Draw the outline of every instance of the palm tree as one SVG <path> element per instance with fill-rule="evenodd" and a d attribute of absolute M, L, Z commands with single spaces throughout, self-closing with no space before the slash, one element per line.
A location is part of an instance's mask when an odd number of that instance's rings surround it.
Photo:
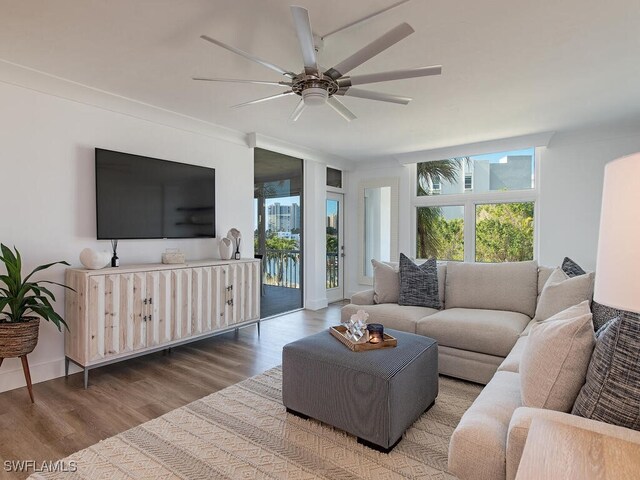
<path fill-rule="evenodd" d="M 433 184 L 445 181 L 452 183 L 458 181 L 463 163 L 470 165 L 470 157 L 456 157 L 450 159 L 417 163 L 417 191 L 419 196 L 433 195 Z M 434 228 L 435 223 L 442 215 L 441 207 L 432 207 L 422 208 L 418 207 L 417 212 L 417 258 L 438 257 L 438 252 L 442 249 L 441 241 Z"/>

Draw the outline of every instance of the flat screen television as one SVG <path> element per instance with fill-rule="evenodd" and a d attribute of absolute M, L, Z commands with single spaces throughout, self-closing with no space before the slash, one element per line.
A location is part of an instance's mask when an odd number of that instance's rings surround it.
<path fill-rule="evenodd" d="M 97 239 L 146 239 L 169 238 L 215 238 L 215 169 L 95 148 Z"/>

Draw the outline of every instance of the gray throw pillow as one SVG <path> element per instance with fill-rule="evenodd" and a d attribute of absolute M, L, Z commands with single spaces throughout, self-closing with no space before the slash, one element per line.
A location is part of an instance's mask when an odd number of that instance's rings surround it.
<path fill-rule="evenodd" d="M 614 308 L 603 305 L 597 302 L 593 301 L 591 305 L 591 309 L 593 314 L 593 318 L 594 328 L 597 330 L 604 326 L 608 321 L 617 317 L 623 312 Z M 577 276 L 584 275 L 586 272 L 574 261 L 568 257 L 564 257 L 561 268 L 570 278 Z"/>
<path fill-rule="evenodd" d="M 584 417 L 640 431 L 640 315 L 623 312 L 620 316 L 608 324 L 597 338 L 595 348 L 587 371 L 586 380 L 574 404 L 572 413 Z"/>
<path fill-rule="evenodd" d="M 372 259 L 373 273 L 374 301 L 376 304 L 391 303 L 398 303 L 400 284 L 398 268 L 393 266 L 386 262 L 382 262 Z"/>
<path fill-rule="evenodd" d="M 410 259 L 401 253 L 400 258 L 399 270 L 400 278 L 400 291 L 398 305 L 422 306 L 437 309 L 441 309 L 441 304 L 439 296 L 438 283 L 437 261 L 433 258 L 429 259 L 421 265 L 417 265 Z"/>

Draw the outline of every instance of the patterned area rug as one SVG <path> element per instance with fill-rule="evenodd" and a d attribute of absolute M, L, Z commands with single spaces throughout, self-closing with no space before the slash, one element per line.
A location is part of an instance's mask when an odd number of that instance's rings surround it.
<path fill-rule="evenodd" d="M 51 473 L 29 477 L 33 479 L 251 479 L 454 479 L 446 470 L 448 443 L 455 426 L 481 390 L 481 386 L 440 376 L 439 395 L 434 406 L 407 431 L 403 439 L 390 454 L 383 454 L 358 444 L 354 437 L 313 420 L 305 420 L 286 413 L 281 400 L 282 373 L 279 366 L 262 374 L 217 392 L 71 455 L 65 461 L 75 461 L 79 469 L 74 473 Z"/>

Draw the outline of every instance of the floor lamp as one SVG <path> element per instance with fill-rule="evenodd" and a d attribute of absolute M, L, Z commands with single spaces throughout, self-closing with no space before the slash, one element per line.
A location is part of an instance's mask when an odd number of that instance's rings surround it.
<path fill-rule="evenodd" d="M 640 152 L 612 161 L 606 165 L 605 170 L 595 283 L 594 300 L 602 304 L 621 310 L 640 313 Z"/>

